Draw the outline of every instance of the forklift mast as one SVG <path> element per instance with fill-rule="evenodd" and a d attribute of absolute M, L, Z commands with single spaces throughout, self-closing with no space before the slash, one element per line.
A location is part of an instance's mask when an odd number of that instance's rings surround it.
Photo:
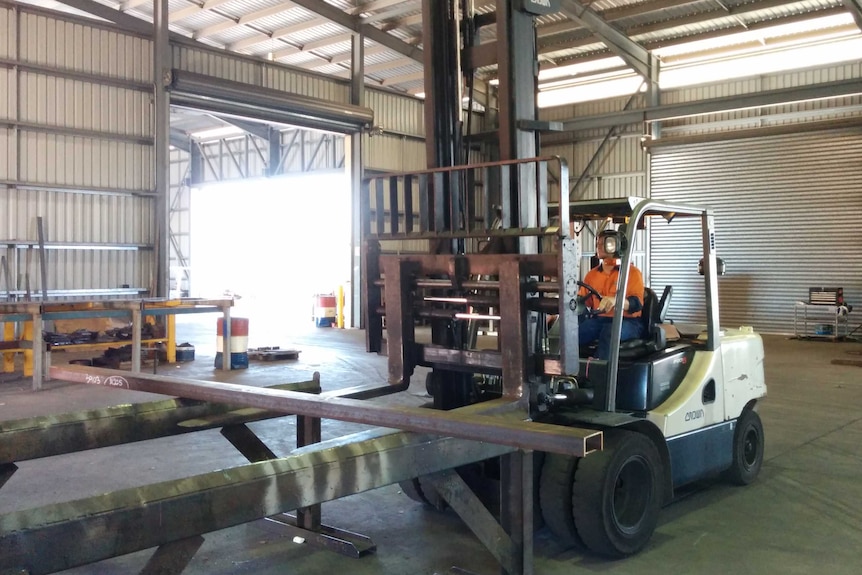
<path fill-rule="evenodd" d="M 577 242 L 569 238 L 568 169 L 563 159 L 537 157 L 538 142 L 536 98 L 537 72 L 535 15 L 525 9 L 531 2 L 499 0 L 493 12 L 478 14 L 470 1 L 422 1 L 426 98 L 425 102 L 427 170 L 372 178 L 364 183 L 364 291 L 368 351 L 389 352 L 389 383 L 406 388 L 416 365 L 432 368 L 427 383 L 437 409 L 447 410 L 477 402 L 486 391 L 515 401 L 531 413 L 550 373 L 572 375 L 578 372 L 577 318 L 575 314 L 579 258 Z M 500 83 L 496 95 L 483 101 L 486 125 L 480 139 L 471 133 L 476 70 L 496 64 Z M 558 315 L 564 343 L 557 356 L 544 357 L 542 314 Z M 476 334 L 479 319 L 499 322 L 496 350 L 478 350 Z M 415 329 L 417 318 L 430 324 L 431 343 L 417 343 Z M 403 253 L 403 240 L 425 240 L 429 253 Z M 553 190 L 560 192 L 556 219 L 550 221 L 549 197 Z M 486 162 L 469 164 L 468 159 L 480 140 Z M 477 379 L 497 389 L 477 389 Z"/>

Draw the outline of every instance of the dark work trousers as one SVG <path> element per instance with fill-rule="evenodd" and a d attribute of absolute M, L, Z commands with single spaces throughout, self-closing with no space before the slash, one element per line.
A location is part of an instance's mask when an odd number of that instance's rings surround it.
<path fill-rule="evenodd" d="M 579 316 L 579 346 L 585 346 L 597 342 L 597 359 L 609 360 L 612 317 L 598 316 L 590 318 Z M 621 341 L 645 337 L 642 318 L 623 318 Z"/>

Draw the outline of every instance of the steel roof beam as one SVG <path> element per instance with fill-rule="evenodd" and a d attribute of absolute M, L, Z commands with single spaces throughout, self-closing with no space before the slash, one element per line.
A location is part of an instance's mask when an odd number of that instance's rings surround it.
<path fill-rule="evenodd" d="M 191 142 L 188 134 L 176 128 L 171 128 L 169 137 L 170 141 L 170 145 L 187 153 L 191 153 Z"/>
<path fill-rule="evenodd" d="M 228 47 L 232 50 L 239 50 L 270 40 L 282 39 L 293 34 L 313 28 L 328 23 L 324 18 L 313 18 L 312 19 L 277 29 L 268 34 L 264 33 L 254 35 L 254 36 L 237 41 Z"/>
<path fill-rule="evenodd" d="M 205 10 L 211 10 L 231 1 L 233 0 L 207 0 L 201 4 L 194 3 L 190 6 L 171 13 L 169 16 L 169 22 L 175 22 L 191 16 Z"/>
<path fill-rule="evenodd" d="M 862 94 L 862 79 L 847 80 L 781 89 L 741 95 L 703 100 L 695 102 L 649 107 L 640 109 L 586 117 L 575 118 L 563 121 L 564 131 L 574 131 L 599 128 L 608 128 L 619 125 L 667 120 L 680 117 L 724 112 L 746 108 L 780 105 L 815 99 L 843 97 Z"/>
<path fill-rule="evenodd" d="M 213 35 L 228 30 L 246 25 L 258 20 L 287 11 L 297 6 L 293 2 L 287 1 L 274 6 L 269 7 L 246 14 L 236 19 L 229 19 L 224 22 L 209 26 L 200 30 L 194 32 L 194 38 L 197 39 Z"/>
<path fill-rule="evenodd" d="M 851 13 L 858 27 L 862 30 L 862 0 L 843 0 L 844 5 Z"/>
<path fill-rule="evenodd" d="M 362 13 L 367 12 L 374 12 L 384 10 L 389 7 L 401 4 L 409 4 L 410 0 L 372 0 L 349 10 L 349 14 L 357 16 Z"/>
<path fill-rule="evenodd" d="M 215 117 L 224 122 L 240 129 L 247 133 L 262 139 L 268 140 L 270 136 L 272 128 L 270 126 L 258 123 L 222 115 L 214 114 Z"/>
<path fill-rule="evenodd" d="M 153 24 L 122 12 L 112 7 L 90 0 L 57 0 L 61 3 L 88 13 L 114 23 L 124 29 L 149 37 L 153 37 Z"/>
<path fill-rule="evenodd" d="M 127 0 L 124 2 L 122 2 L 118 9 L 124 12 L 135 8 L 138 6 L 145 4 L 150 3 L 150 0 Z"/>
<path fill-rule="evenodd" d="M 371 25 L 362 23 L 361 19 L 345 13 L 322 0 L 294 0 L 298 5 L 354 32 L 362 35 L 373 41 L 419 62 L 423 62 L 422 50 L 403 41 Z"/>
<path fill-rule="evenodd" d="M 604 43 L 638 73 L 651 83 L 657 75 L 654 70 L 658 65 L 657 59 L 653 56 L 642 46 L 611 25 L 594 11 L 581 5 L 573 0 L 561 0 L 561 13 L 595 33 Z"/>

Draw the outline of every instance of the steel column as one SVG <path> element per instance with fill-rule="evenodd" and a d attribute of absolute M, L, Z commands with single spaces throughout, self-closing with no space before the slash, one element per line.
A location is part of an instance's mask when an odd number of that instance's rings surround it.
<path fill-rule="evenodd" d="M 155 274 L 151 296 L 166 298 L 169 294 L 169 262 L 170 212 L 169 208 L 170 170 L 170 96 L 166 89 L 171 83 L 171 51 L 169 41 L 169 0 L 154 0 L 153 27 L 153 55 L 154 122 L 153 136 L 155 141 L 154 158 L 156 201 L 155 213 L 156 247 L 152 255 L 157 259 L 154 266 Z"/>
<path fill-rule="evenodd" d="M 518 9 L 516 0 L 499 0 L 497 7 L 498 68 L 500 81 L 499 90 L 499 143 L 501 160 L 536 157 L 538 134 L 532 131 L 526 131 L 519 128 L 519 122 L 536 120 L 536 86 L 538 70 L 535 35 L 534 17 Z M 530 192 L 536 188 L 536 167 L 532 163 L 511 168 L 510 196 L 513 209 L 512 213 L 519 221 L 511 223 L 512 227 L 528 227 L 536 225 L 538 205 L 535 195 Z M 520 243 L 520 253 L 537 253 L 538 241 L 534 238 L 521 238 Z"/>

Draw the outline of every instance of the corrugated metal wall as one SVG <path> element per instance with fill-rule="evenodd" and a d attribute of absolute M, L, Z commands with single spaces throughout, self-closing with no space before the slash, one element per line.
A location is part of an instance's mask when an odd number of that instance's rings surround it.
<path fill-rule="evenodd" d="M 862 306 L 862 183 L 862 129 L 819 132 L 656 149 L 651 156 L 651 187 L 653 197 L 710 205 L 716 210 L 717 252 L 726 260 L 727 275 L 719 279 L 722 326 L 752 325 L 764 332 L 793 333 L 794 302 L 807 300 L 809 286 L 844 287 L 847 301 Z M 694 307 L 694 291 L 703 279 L 695 273 L 700 254 L 677 248 L 679 224 L 652 227 L 650 250 L 650 278 L 653 285 L 673 285 L 675 289 L 669 316 L 684 321 L 705 321 L 705 310 Z"/>
<path fill-rule="evenodd" d="M 588 199 L 611 198 L 631 196 L 646 196 L 646 180 L 647 166 L 646 153 L 640 148 L 640 135 L 624 135 L 612 138 L 599 150 L 602 140 L 598 138 L 580 139 L 570 143 L 542 145 L 542 155 L 556 155 L 565 159 L 569 166 L 570 174 L 570 182 L 573 186 L 598 150 L 597 157 L 580 186 L 571 194 L 571 199 Z M 551 201 L 558 201 L 555 189 Z"/>
<path fill-rule="evenodd" d="M 145 83 L 151 67 L 147 41 L 102 28 L 68 21 L 22 7 L 1 6 L 0 11 L 0 58 L 12 63 L 0 71 L 0 118 L 11 126 L 0 130 L 0 202 L 5 216 L 0 223 L 0 243 L 5 244 L 15 288 L 24 289 L 28 275 L 31 292 L 42 289 L 37 252 L 28 254 L 25 243 L 37 241 L 36 218 L 42 216 L 45 233 L 48 289 L 60 291 L 88 289 L 148 288 L 152 280 L 152 247 L 154 239 L 151 111 Z"/>
<path fill-rule="evenodd" d="M 155 233 L 151 226 L 120 227 L 105 223 L 153 222 L 155 202 L 147 195 L 153 192 L 152 111 L 149 94 L 152 70 L 152 49 L 150 40 L 114 30 L 110 26 L 68 15 L 55 15 L 35 7 L 2 5 L 0 9 L 0 59 L 9 63 L 0 65 L 0 123 L 0 143 L 0 198 L 8 216 L 0 222 L 0 240 L 35 241 L 34 215 L 44 215 L 48 242 L 74 237 L 65 250 L 50 250 L 49 289 L 113 288 L 119 286 L 150 287 Z M 181 42 L 173 45 L 173 62 L 177 68 L 335 102 L 349 102 L 349 83 L 272 63 Z M 382 159 L 376 167 L 389 167 L 390 158 L 400 158 L 395 169 L 424 168 L 421 103 L 412 98 L 368 90 L 369 104 L 376 109 L 390 135 L 366 141 L 366 156 Z M 317 141 L 309 137 L 301 150 L 297 146 L 286 156 L 284 170 L 327 168 L 343 159 L 343 142 L 339 136 L 331 148 L 335 152 L 314 157 Z M 188 231 L 187 200 L 179 181 L 172 181 L 171 204 L 177 212 L 171 216 L 173 236 L 178 245 L 170 247 L 172 265 L 183 265 Z M 57 213 L 67 210 L 89 226 L 84 233 Z M 172 177 L 182 178 L 186 168 L 177 150 L 173 159 Z M 82 243 L 102 243 L 111 249 L 94 250 Z M 17 263 L 17 249 L 8 250 L 10 262 Z M 257 153 L 247 155 L 252 164 Z"/>

